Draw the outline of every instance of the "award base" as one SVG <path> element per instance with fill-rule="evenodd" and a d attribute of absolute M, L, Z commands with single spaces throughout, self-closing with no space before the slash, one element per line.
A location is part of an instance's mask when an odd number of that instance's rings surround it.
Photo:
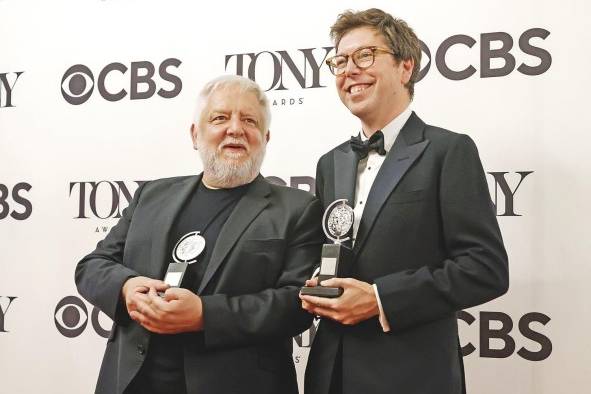
<path fill-rule="evenodd" d="M 315 287 L 301 287 L 301 295 L 308 295 L 321 297 L 328 298 L 336 298 L 343 294 L 343 288 L 337 287 L 331 287 L 317 286 Z"/>
<path fill-rule="evenodd" d="M 301 287 L 301 294 L 330 298 L 335 298 L 343 294 L 343 289 L 339 287 L 334 287 L 322 286 L 322 282 L 333 277 L 346 277 L 349 275 L 353 254 L 351 249 L 347 245 L 338 244 L 324 244 L 322 250 L 322 256 L 318 278 L 318 286 L 312 287 Z"/>

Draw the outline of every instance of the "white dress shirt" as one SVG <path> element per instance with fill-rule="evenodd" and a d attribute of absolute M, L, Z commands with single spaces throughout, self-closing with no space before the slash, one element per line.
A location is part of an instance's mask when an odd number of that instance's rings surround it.
<path fill-rule="evenodd" d="M 381 130 L 384 136 L 384 148 L 387 155 L 381 156 L 374 150 L 370 151 L 367 157 L 359 161 L 358 166 L 355 191 L 353 238 L 355 240 L 368 196 L 377 174 L 400 131 L 409 118 L 412 112 L 409 106 Z M 384 313 L 378 291 L 377 286 L 372 284 L 377 299 L 379 310 L 379 320 L 384 332 L 389 332 L 390 328 L 389 323 Z M 362 131 L 360 133 L 362 141 L 369 140 Z"/>

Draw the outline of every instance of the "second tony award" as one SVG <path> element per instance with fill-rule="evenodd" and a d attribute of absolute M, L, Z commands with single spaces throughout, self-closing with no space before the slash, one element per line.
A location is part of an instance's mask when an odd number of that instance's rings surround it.
<path fill-rule="evenodd" d="M 323 244 L 322 253 L 318 278 L 318 286 L 312 287 L 303 287 L 300 292 L 305 295 L 310 295 L 331 298 L 339 297 L 342 293 L 343 289 L 339 287 L 333 287 L 323 286 L 321 282 L 334 277 L 345 277 L 349 275 L 352 262 L 352 258 L 353 254 L 351 248 L 342 243 L 351 239 L 354 220 L 354 211 L 347 203 L 347 199 L 339 199 L 330 204 L 325 211 L 323 218 L 323 229 L 327 237 L 335 243 L 331 244 Z"/>

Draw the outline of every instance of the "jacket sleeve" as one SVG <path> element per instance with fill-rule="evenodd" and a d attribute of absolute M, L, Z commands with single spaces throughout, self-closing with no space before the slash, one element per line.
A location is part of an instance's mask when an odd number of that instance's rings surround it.
<path fill-rule="evenodd" d="M 284 267 L 274 287 L 265 289 L 257 293 L 232 296 L 221 294 L 202 296 L 204 319 L 204 330 L 205 347 L 210 348 L 246 345 L 292 337 L 306 330 L 312 324 L 312 316 L 302 309 L 298 295 L 300 288 L 309 277 L 319 258 L 322 240 L 320 223 L 321 219 L 321 210 L 319 200 L 313 199 L 303 209 L 293 214 L 297 219 L 293 228 L 289 233 L 286 240 L 286 249 L 283 257 L 285 261 L 276 261 Z"/>
<path fill-rule="evenodd" d="M 442 228 L 441 233 L 447 256 L 438 266 L 424 266 L 418 269 L 398 272 L 375 279 L 385 314 L 394 332 L 425 322 L 448 316 L 460 310 L 487 302 L 505 293 L 509 286 L 508 260 L 483 170 L 475 144 L 468 136 L 458 134 L 447 150 L 439 176 L 439 199 Z"/>
<path fill-rule="evenodd" d="M 76 267 L 75 274 L 75 281 L 79 292 L 84 298 L 97 307 L 108 316 L 117 324 L 121 324 L 131 321 L 121 298 L 121 289 L 126 279 L 140 275 L 123 264 L 123 255 L 128 231 L 133 218 L 134 211 L 138 203 L 139 197 L 146 183 L 143 183 L 138 189 L 128 207 L 123 211 L 122 216 L 104 239 L 98 243 L 95 250 L 80 260 Z"/>

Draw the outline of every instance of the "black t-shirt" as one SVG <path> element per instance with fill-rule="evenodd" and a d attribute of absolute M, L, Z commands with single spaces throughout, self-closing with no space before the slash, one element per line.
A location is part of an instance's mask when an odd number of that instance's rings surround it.
<path fill-rule="evenodd" d="M 173 262 L 172 251 L 178 240 L 188 233 L 198 230 L 205 240 L 205 249 L 197 258 L 197 262 L 190 264 L 187 269 L 181 287 L 189 289 L 196 293 L 206 269 L 219 234 L 222 228 L 238 202 L 248 189 L 249 184 L 229 189 L 209 189 L 201 181 L 195 191 L 182 208 L 175 220 L 169 235 L 169 262 Z M 183 357 L 183 345 L 186 345 L 185 340 L 189 340 L 188 335 L 182 334 L 164 335 L 152 333 L 148 353 L 140 371 L 133 381 L 126 393 L 131 394 L 139 393 L 144 394 L 186 394 Z"/>

